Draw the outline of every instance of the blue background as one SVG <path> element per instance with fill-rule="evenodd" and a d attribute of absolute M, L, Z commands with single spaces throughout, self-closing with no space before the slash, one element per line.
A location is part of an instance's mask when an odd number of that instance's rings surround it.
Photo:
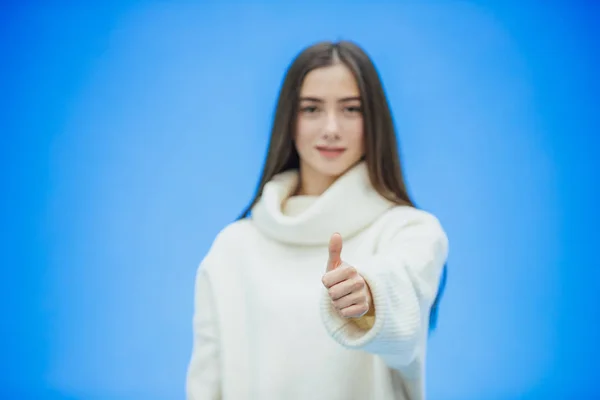
<path fill-rule="evenodd" d="M 0 399 L 183 399 L 186 367 L 190 355 L 194 272 L 217 232 L 237 216 L 253 194 L 264 157 L 276 94 L 289 61 L 304 46 L 321 39 L 353 39 L 366 48 L 380 69 L 397 121 L 407 180 L 417 202 L 440 217 L 451 239 L 450 274 L 438 328 L 430 340 L 428 387 L 430 400 L 555 399 L 600 398 L 599 338 L 600 262 L 598 257 L 599 117 L 599 6 L 594 2 L 425 1 L 372 4 L 365 0 L 345 4 L 309 2 L 261 4 L 131 0 L 92 5 L 42 2 L 2 3 L 0 26 L 0 182 L 2 190 L 0 213 Z"/>

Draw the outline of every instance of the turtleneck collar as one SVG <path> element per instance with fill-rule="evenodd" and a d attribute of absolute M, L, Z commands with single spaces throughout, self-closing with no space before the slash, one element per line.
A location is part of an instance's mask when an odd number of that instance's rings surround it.
<path fill-rule="evenodd" d="M 316 197 L 306 210 L 297 215 L 286 215 L 282 210 L 282 206 L 297 187 L 299 180 L 298 170 L 289 170 L 275 176 L 270 182 L 265 185 L 261 198 L 252 209 L 252 219 L 259 230 L 268 237 L 285 243 L 299 245 L 326 245 L 333 233 L 338 232 L 345 238 L 353 236 L 361 231 L 369 225 L 384 212 L 393 206 L 393 203 L 379 195 L 371 185 L 366 164 L 361 162 L 349 170 L 335 181 L 321 196 Z"/>

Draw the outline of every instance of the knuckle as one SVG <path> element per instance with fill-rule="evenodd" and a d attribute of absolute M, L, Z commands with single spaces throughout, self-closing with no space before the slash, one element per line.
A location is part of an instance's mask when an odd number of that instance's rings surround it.
<path fill-rule="evenodd" d="M 353 282 L 353 287 L 355 290 L 359 290 L 363 288 L 364 286 L 364 282 L 362 280 L 358 279 Z"/>

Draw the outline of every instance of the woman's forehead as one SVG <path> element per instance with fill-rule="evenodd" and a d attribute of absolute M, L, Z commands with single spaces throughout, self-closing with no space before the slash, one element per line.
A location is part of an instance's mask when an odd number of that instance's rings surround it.
<path fill-rule="evenodd" d="M 308 97 L 323 98 L 334 97 L 338 98 L 359 97 L 359 89 L 355 77 L 346 65 L 340 63 L 335 65 L 315 69 L 309 72 L 303 81 L 300 93 L 301 97 Z"/>

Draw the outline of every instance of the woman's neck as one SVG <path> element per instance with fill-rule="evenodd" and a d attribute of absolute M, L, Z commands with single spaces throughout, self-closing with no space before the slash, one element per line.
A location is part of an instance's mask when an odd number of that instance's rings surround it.
<path fill-rule="evenodd" d="M 320 196 L 335 182 L 338 177 L 332 176 L 328 176 L 318 173 L 309 167 L 300 167 L 300 178 L 298 181 L 298 185 L 293 195 L 314 196 Z"/>
<path fill-rule="evenodd" d="M 312 174 L 302 173 L 301 171 L 300 175 L 300 179 L 298 181 L 298 186 L 294 192 L 294 196 L 319 196 L 323 194 L 335 181 L 337 177 L 331 177 L 320 175 L 321 176 L 316 176 Z"/>

